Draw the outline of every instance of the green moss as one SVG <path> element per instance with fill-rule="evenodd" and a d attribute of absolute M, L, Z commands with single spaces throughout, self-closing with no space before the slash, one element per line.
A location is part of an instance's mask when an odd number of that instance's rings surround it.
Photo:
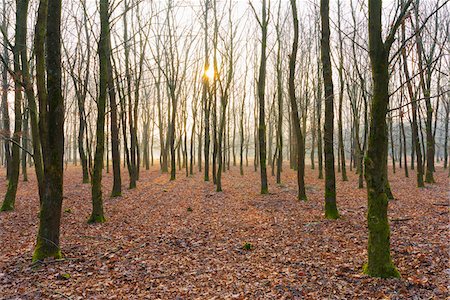
<path fill-rule="evenodd" d="M 53 244 L 44 242 L 44 240 L 40 239 L 38 239 L 37 244 L 32 257 L 32 262 L 35 263 L 35 262 L 44 260 L 45 258 L 49 258 L 51 257 L 55 259 L 60 259 L 63 257 L 59 247 L 57 247 Z"/>
<path fill-rule="evenodd" d="M 90 224 L 97 223 L 102 223 L 106 222 L 106 218 L 102 215 L 91 215 L 92 216 L 88 219 L 88 223 Z"/>
<path fill-rule="evenodd" d="M 430 183 L 431 184 L 435 183 L 434 176 L 433 178 L 433 173 L 431 172 L 426 172 L 425 181 L 426 183 Z"/>
<path fill-rule="evenodd" d="M 113 198 L 122 196 L 121 192 L 119 191 L 112 191 L 111 196 Z"/>
<path fill-rule="evenodd" d="M 399 272 L 395 266 L 392 263 L 381 266 L 379 266 L 376 268 L 369 268 L 369 266 L 367 262 L 363 267 L 363 273 L 371 277 L 388 278 L 401 278 L 401 276 Z"/>
<path fill-rule="evenodd" d="M 326 205 L 325 214 L 325 218 L 327 219 L 334 220 L 339 219 L 340 216 L 337 210 L 338 209 L 327 208 L 327 206 Z"/>
<path fill-rule="evenodd" d="M 190 207 L 188 207 L 187 210 L 188 212 L 192 212 L 194 210 Z"/>
<path fill-rule="evenodd" d="M 392 262 L 390 254 L 390 230 L 387 215 L 388 199 L 386 193 L 377 193 L 369 189 L 368 196 L 368 217 L 367 215 L 369 233 L 368 246 L 368 260 L 367 265 L 363 268 L 364 273 L 370 276 L 383 278 L 400 277 L 399 273 Z"/>
<path fill-rule="evenodd" d="M 253 249 L 254 247 L 251 243 L 245 242 L 242 247 L 243 250 L 249 251 Z"/>
<path fill-rule="evenodd" d="M 9 182 L 8 183 L 7 191 L 5 195 L 4 200 L 0 209 L 0 211 L 13 211 L 15 208 L 15 204 L 17 187 L 17 184 L 14 183 L 15 180 L 17 183 L 17 178 L 11 178 Z M 18 177 L 18 171 L 17 173 L 17 177 Z"/>
<path fill-rule="evenodd" d="M 334 199 L 336 198 L 336 194 L 335 191 L 332 191 L 328 189 L 326 189 L 325 192 L 325 198 L 328 199 Z"/>
<path fill-rule="evenodd" d="M 67 273 L 63 273 L 58 275 L 58 279 L 65 280 L 67 280 L 71 278 L 71 275 Z"/>
<path fill-rule="evenodd" d="M 14 209 L 14 203 L 9 202 L 5 201 L 2 206 L 1 205 L 0 211 L 13 211 Z"/>
<path fill-rule="evenodd" d="M 385 190 L 387 198 L 390 200 L 395 200 L 395 198 L 391 190 L 389 182 L 387 180 Z"/>
<path fill-rule="evenodd" d="M 262 187 L 261 190 L 261 194 L 266 195 L 264 194 L 269 194 L 268 187 Z"/>
<path fill-rule="evenodd" d="M 299 193 L 298 198 L 298 200 L 301 201 L 307 202 L 308 200 L 306 195 L 300 195 Z"/>
<path fill-rule="evenodd" d="M 335 191 L 334 191 L 327 189 L 325 191 L 325 218 L 327 219 L 334 220 L 339 218 L 339 214 L 336 203 L 336 196 Z"/>
<path fill-rule="evenodd" d="M 66 213 L 72 213 L 71 209 L 69 208 L 67 208 L 63 211 Z"/>

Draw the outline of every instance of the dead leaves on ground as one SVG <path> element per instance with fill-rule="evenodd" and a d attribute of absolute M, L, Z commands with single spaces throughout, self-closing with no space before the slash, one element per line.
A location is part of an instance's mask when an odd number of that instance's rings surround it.
<path fill-rule="evenodd" d="M 396 198 L 390 205 L 392 257 L 403 278 L 385 280 L 369 278 L 360 272 L 366 257 L 367 232 L 365 223 L 366 203 L 366 190 L 357 188 L 357 176 L 351 173 L 349 182 L 338 181 L 338 205 L 342 218 L 336 221 L 328 221 L 323 218 L 323 182 L 317 179 L 316 171 L 307 170 L 308 202 L 296 201 L 296 174 L 288 169 L 283 175 L 283 185 L 277 186 L 271 177 L 270 195 L 259 195 L 259 174 L 247 167 L 245 176 L 241 177 L 237 168 L 223 174 L 223 193 L 216 193 L 212 183 L 204 183 L 200 173 L 186 179 L 182 171 L 175 182 L 170 182 L 167 175 L 155 170 L 142 172 L 137 190 L 124 190 L 123 197 L 105 200 L 107 223 L 89 226 L 86 221 L 91 209 L 89 185 L 80 184 L 81 170 L 70 166 L 66 172 L 61 235 L 61 244 L 65 259 L 31 266 L 31 259 L 37 228 L 38 201 L 35 181 L 32 177 L 28 183 L 20 182 L 16 211 L 0 214 L 0 298 L 26 299 L 307 299 L 445 299 L 448 295 L 448 279 L 450 275 L 448 256 L 448 180 L 445 172 L 438 168 L 436 184 L 425 189 L 415 189 L 414 178 L 405 178 L 399 174 L 390 174 L 391 185 Z M 105 174 L 104 191 L 110 190 L 112 179 L 110 174 Z"/>

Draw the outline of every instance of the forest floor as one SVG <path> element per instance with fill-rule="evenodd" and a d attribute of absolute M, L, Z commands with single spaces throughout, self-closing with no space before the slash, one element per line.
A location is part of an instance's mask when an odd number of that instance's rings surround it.
<path fill-rule="evenodd" d="M 270 195 L 259 195 L 259 175 L 248 166 L 242 178 L 236 166 L 223 175 L 223 192 L 217 194 L 212 183 L 204 183 L 202 173 L 187 178 L 183 172 L 178 173 L 176 181 L 170 182 L 167 174 L 162 174 L 155 168 L 149 171 L 142 171 L 138 187 L 132 191 L 124 188 L 122 197 L 105 199 L 106 224 L 90 225 L 86 222 L 91 210 L 90 184 L 81 184 L 81 169 L 69 166 L 65 173 L 65 180 L 61 238 L 61 246 L 65 259 L 46 261 L 32 266 L 31 259 L 38 223 L 38 196 L 34 176 L 27 182 L 20 182 L 15 212 L 0 213 L 0 299 L 445 299 L 449 297 L 449 179 L 440 166 L 435 176 L 437 183 L 422 189 L 415 188 L 415 174 L 406 179 L 402 170 L 390 175 L 391 186 L 396 199 L 390 203 L 391 244 L 393 260 L 402 275 L 401 279 L 373 279 L 362 274 L 362 266 L 366 259 L 367 232 L 365 219 L 367 206 L 366 189 L 357 189 L 357 176 L 348 170 L 350 181 L 343 183 L 337 173 L 337 196 L 341 218 L 335 222 L 323 219 L 323 181 L 317 179 L 317 171 L 307 167 L 306 177 L 308 202 L 296 201 L 296 173 L 285 168 L 282 185 L 275 185 L 274 177 L 270 177 Z M 104 174 L 104 195 L 108 196 L 112 182 L 112 174 Z M 0 175 L 0 195 L 4 195 L 6 188 L 4 174 Z M 243 250 L 244 243 L 251 243 L 251 250 Z M 128 183 L 125 174 L 122 182 Z"/>

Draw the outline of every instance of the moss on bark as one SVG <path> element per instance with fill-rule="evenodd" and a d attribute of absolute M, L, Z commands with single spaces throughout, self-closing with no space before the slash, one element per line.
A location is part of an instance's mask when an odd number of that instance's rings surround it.
<path fill-rule="evenodd" d="M 56 259 L 60 259 L 63 257 L 59 247 L 56 247 L 56 246 L 44 241 L 43 239 L 38 239 L 38 241 L 33 254 L 32 258 L 32 262 L 35 262 L 43 260 L 46 258 L 52 257 Z"/>
<path fill-rule="evenodd" d="M 95 214 L 93 213 L 88 220 L 89 225 L 90 224 L 97 223 L 102 223 L 106 222 L 106 219 L 103 214 Z"/>
<path fill-rule="evenodd" d="M 399 277 L 401 276 L 392 262 L 390 254 L 390 232 L 388 220 L 386 212 L 388 205 L 388 199 L 385 193 L 381 193 L 374 190 L 369 190 L 368 194 L 369 202 L 368 225 L 369 230 L 368 251 L 368 263 L 363 267 L 363 272 L 368 275 L 374 277 L 388 278 L 393 277 Z"/>

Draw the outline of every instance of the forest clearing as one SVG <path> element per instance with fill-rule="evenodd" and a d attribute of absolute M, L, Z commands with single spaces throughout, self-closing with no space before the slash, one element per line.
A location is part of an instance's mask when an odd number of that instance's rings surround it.
<path fill-rule="evenodd" d="M 448 295 L 449 274 L 448 247 L 448 178 L 442 170 L 436 173 L 436 185 L 423 189 L 411 189 L 414 179 L 391 174 L 393 192 L 396 199 L 390 202 L 391 242 L 393 260 L 402 275 L 401 279 L 372 279 L 361 272 L 366 255 L 367 233 L 365 218 L 367 206 L 365 189 L 357 189 L 357 176 L 351 171 L 347 182 L 338 181 L 337 188 L 341 217 L 337 222 L 323 219 L 323 183 L 317 179 L 317 171 L 307 167 L 306 177 L 308 202 L 296 201 L 295 173 L 287 170 L 285 183 L 278 186 L 270 176 L 271 194 L 261 196 L 257 186 L 258 174 L 248 167 L 242 177 L 236 167 L 230 169 L 224 178 L 224 192 L 216 194 L 213 184 L 204 182 L 199 172 L 191 177 L 182 177 L 176 182 L 171 182 L 155 168 L 142 172 L 139 187 L 125 191 L 122 197 L 105 199 L 106 224 L 87 225 L 90 208 L 90 185 L 80 183 L 81 169 L 70 166 L 65 173 L 65 196 L 63 201 L 62 232 L 64 260 L 32 265 L 30 259 L 32 254 L 37 226 L 38 201 L 35 179 L 22 183 L 18 193 L 17 210 L 2 216 L 0 225 L 2 229 L 1 236 L 15 236 L 10 239 L 2 239 L 0 262 L 0 294 L 3 299 L 14 299 L 18 294 L 23 299 L 214 299 L 397 299 L 445 299 Z M 112 174 L 105 174 L 104 188 L 109 189 L 112 185 Z M 245 250 L 245 243 L 251 244 L 251 249 Z"/>

